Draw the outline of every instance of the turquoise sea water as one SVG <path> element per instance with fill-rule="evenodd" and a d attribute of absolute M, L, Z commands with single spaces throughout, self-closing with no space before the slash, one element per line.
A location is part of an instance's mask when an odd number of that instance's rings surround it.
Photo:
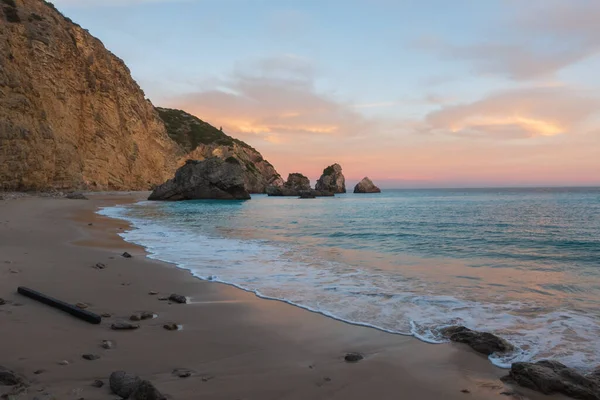
<path fill-rule="evenodd" d="M 130 221 L 135 228 L 123 234 L 125 240 L 145 246 L 154 258 L 178 264 L 200 278 L 232 284 L 264 297 L 278 299 L 349 322 L 367 325 L 434 343 L 443 341 L 436 331 L 442 326 L 460 324 L 501 335 L 518 346 L 518 350 L 506 356 L 489 358 L 497 365 L 506 367 L 515 361 L 554 358 L 576 368 L 591 369 L 600 363 L 600 188 L 549 188 L 545 189 L 489 189 L 389 190 L 379 194 L 342 194 L 334 198 L 302 199 L 257 195 L 245 202 L 195 201 L 171 203 L 161 202 L 144 202 L 129 206 L 102 209 L 101 214 Z"/>

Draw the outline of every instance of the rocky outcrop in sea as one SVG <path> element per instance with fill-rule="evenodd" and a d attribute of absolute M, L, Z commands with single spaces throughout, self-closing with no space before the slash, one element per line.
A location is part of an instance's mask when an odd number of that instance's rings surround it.
<path fill-rule="evenodd" d="M 353 193 L 380 193 L 381 191 L 379 187 L 375 186 L 373 182 L 367 177 L 364 177 L 359 183 L 355 185 Z"/>
<path fill-rule="evenodd" d="M 156 187 L 149 197 L 148 200 L 165 200 L 172 201 L 202 199 L 245 200 L 251 198 L 245 187 L 242 168 L 236 159 L 230 158 L 225 161 L 215 156 L 202 161 L 194 160 L 188 160 L 185 165 L 178 169 L 174 178 Z"/>
<path fill-rule="evenodd" d="M 212 157 L 217 157 L 225 160 L 232 157 L 238 160 L 243 170 L 243 176 L 246 188 L 251 193 L 265 193 L 268 186 L 282 186 L 284 181 L 271 163 L 264 159 L 260 152 L 241 140 L 229 136 L 221 130 L 198 118 L 181 110 L 156 107 L 163 122 L 164 120 L 168 135 L 181 146 L 187 154 L 179 160 L 179 165 L 183 165 L 187 159 L 202 160 Z"/>
<path fill-rule="evenodd" d="M 345 180 L 344 176 L 342 172 L 342 167 L 336 163 L 329 166 L 323 170 L 323 173 L 317 182 L 316 181 L 315 190 L 319 192 L 346 193 Z"/>
<path fill-rule="evenodd" d="M 325 192 L 312 189 L 310 185 L 310 180 L 302 174 L 298 173 L 291 173 L 283 186 L 269 186 L 266 193 L 270 196 L 295 196 L 305 198 L 310 198 L 328 196 L 334 196 L 333 192 Z"/>

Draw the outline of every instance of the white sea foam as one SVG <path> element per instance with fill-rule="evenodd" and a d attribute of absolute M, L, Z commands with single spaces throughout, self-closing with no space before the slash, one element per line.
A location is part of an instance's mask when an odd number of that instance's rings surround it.
<path fill-rule="evenodd" d="M 132 216 L 126 207 L 103 208 L 99 213 L 110 217 L 128 220 L 135 228 L 120 234 L 125 240 L 145 247 L 151 258 L 176 264 L 201 279 L 229 284 L 254 293 L 259 297 L 278 300 L 354 324 L 366 326 L 397 334 L 410 335 L 428 343 L 441 343 L 446 340 L 437 333 L 440 327 L 458 324 L 472 328 L 494 332 L 516 345 L 517 350 L 510 354 L 490 357 L 491 362 L 500 367 L 507 368 L 514 362 L 551 358 L 559 360 L 570 366 L 587 369 L 600 363 L 600 328 L 595 318 L 573 310 L 557 310 L 552 312 L 532 315 L 520 311 L 529 309 L 531 305 L 518 302 L 484 302 L 462 299 L 458 296 L 438 295 L 428 290 L 427 282 L 416 283 L 397 274 L 375 272 L 313 257 L 299 249 L 290 250 L 261 240 L 247 240 L 210 236 L 183 223 L 167 222 Z"/>

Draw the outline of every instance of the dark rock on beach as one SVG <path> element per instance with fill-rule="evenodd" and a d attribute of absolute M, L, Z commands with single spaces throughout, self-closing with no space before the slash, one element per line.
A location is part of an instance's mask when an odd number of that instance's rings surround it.
<path fill-rule="evenodd" d="M 462 326 L 451 326 L 440 330 L 440 333 L 452 341 L 467 344 L 476 351 L 483 354 L 488 355 L 498 352 L 499 353 L 508 352 L 514 350 L 514 346 L 505 340 L 497 336 L 490 333 L 474 331 Z"/>
<path fill-rule="evenodd" d="M 172 372 L 173 375 L 182 378 L 186 378 L 191 376 L 192 375 L 192 371 L 188 369 L 174 369 Z"/>
<path fill-rule="evenodd" d="M 349 353 L 345 355 L 344 360 L 347 362 L 357 362 L 363 359 L 364 357 L 362 354 L 358 353 Z"/>
<path fill-rule="evenodd" d="M 96 360 L 100 358 L 100 356 L 95 354 L 84 354 L 83 353 L 82 358 L 87 360 L 92 361 Z"/>
<path fill-rule="evenodd" d="M 373 182 L 367 177 L 364 177 L 354 188 L 354 193 L 380 193 L 381 191 L 379 187 L 375 186 Z"/>
<path fill-rule="evenodd" d="M 185 296 L 177 294 L 171 294 L 168 299 L 169 300 L 176 303 L 185 304 L 187 303 L 187 299 Z"/>
<path fill-rule="evenodd" d="M 130 316 L 130 320 L 133 321 L 139 321 L 143 320 L 152 319 L 154 318 L 154 313 L 150 312 L 142 312 L 140 313 L 136 313 Z"/>
<path fill-rule="evenodd" d="M 159 392 L 153 384 L 148 381 L 144 380 L 134 389 L 129 399 L 136 400 L 166 400 L 166 397 Z"/>
<path fill-rule="evenodd" d="M 142 381 L 137 375 L 129 374 L 124 371 L 115 371 L 110 375 L 109 382 L 110 388 L 112 392 L 125 399 L 130 397 L 133 392 Z"/>
<path fill-rule="evenodd" d="M 65 196 L 67 199 L 82 200 L 88 200 L 88 198 L 84 195 L 82 193 L 76 192 L 72 192 L 74 193 L 69 193 Z"/>
<path fill-rule="evenodd" d="M 0 385 L 9 386 L 16 386 L 27 385 L 26 379 L 15 372 L 9 369 L 0 366 Z"/>
<path fill-rule="evenodd" d="M 109 380 L 110 388 L 112 392 L 125 399 L 138 400 L 165 400 L 166 398 L 155 388 L 153 384 L 146 380 L 143 380 L 135 375 L 127 373 L 124 371 L 116 371 L 111 374 Z"/>
<path fill-rule="evenodd" d="M 132 324 L 128 322 L 122 321 L 118 322 L 116 322 L 111 325 L 111 329 L 116 330 L 133 330 L 137 329 L 141 326 L 137 324 Z"/>
<path fill-rule="evenodd" d="M 511 369 L 508 376 L 502 379 L 506 381 L 513 381 L 524 387 L 541 392 L 548 395 L 556 393 L 561 393 L 576 399 L 589 400 L 600 400 L 600 381 L 599 376 L 593 373 L 587 376 L 582 375 L 576 371 L 567 367 L 559 362 L 550 360 L 544 360 L 534 363 L 518 362 L 512 364 Z"/>
<path fill-rule="evenodd" d="M 342 173 L 342 167 L 336 163 L 329 166 L 323 170 L 323 173 L 319 179 L 316 183 L 315 188 L 316 191 L 324 192 L 339 193 L 346 193 L 345 181 L 345 177 Z"/>
<path fill-rule="evenodd" d="M 104 386 L 104 382 L 101 380 L 95 380 L 92 384 L 93 387 L 100 388 Z"/>
<path fill-rule="evenodd" d="M 132 255 L 130 253 L 126 252 L 125 251 L 122 255 L 122 257 L 127 258 L 132 258 Z"/>
<path fill-rule="evenodd" d="M 201 199 L 246 200 L 251 198 L 245 186 L 242 168 L 239 163 L 228 162 L 216 157 L 212 157 L 202 161 L 188 160 L 182 167 L 177 170 L 174 178 L 156 187 L 149 197 L 148 200 L 166 200 L 171 201 Z"/>
<path fill-rule="evenodd" d="M 174 331 L 179 329 L 178 325 L 174 323 L 171 323 L 163 325 L 163 328 L 170 331 Z"/>

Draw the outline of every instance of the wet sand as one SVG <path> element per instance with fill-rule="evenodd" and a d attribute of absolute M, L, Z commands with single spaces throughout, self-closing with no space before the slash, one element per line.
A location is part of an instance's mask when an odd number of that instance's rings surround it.
<path fill-rule="evenodd" d="M 495 367 L 484 357 L 459 344 L 430 345 L 412 338 L 351 325 L 277 301 L 265 300 L 231 286 L 198 280 L 188 272 L 171 265 L 147 259 L 142 248 L 124 242 L 116 233 L 128 228 L 127 223 L 95 215 L 96 208 L 145 198 L 143 193 L 127 194 L 94 194 L 89 201 L 46 198 L 26 198 L 0 202 L 0 297 L 9 303 L 0 306 L 0 365 L 25 375 L 33 383 L 22 399 L 115 399 L 108 386 L 108 377 L 115 369 L 133 372 L 154 383 L 159 390 L 173 399 L 425 399 L 565 399 L 561 396 L 542 396 L 526 390 L 507 386 L 498 379 L 508 371 Z M 87 303 L 91 312 L 112 314 L 99 325 L 90 324 L 15 293 L 18 286 L 26 286 L 70 303 Z M 141 328 L 134 331 L 112 331 L 110 324 L 142 310 L 157 313 L 157 318 L 139 322 Z M 192 302 L 184 305 L 160 301 L 158 297 L 172 293 L 188 296 Z M 361 352 L 366 358 L 353 364 L 343 361 L 346 352 Z M 181 378 L 171 373 L 177 368 L 192 370 L 191 377 Z M 183 330 L 169 331 L 162 328 L 165 323 L 182 324 Z M 116 345 L 107 351 L 101 347 L 102 340 L 112 340 Z M 88 353 L 100 355 L 99 360 L 87 361 L 81 356 Z M 105 387 L 97 388 L 90 385 L 97 379 L 105 381 Z M 106 269 L 92 268 L 97 263 L 105 263 Z M 131 253 L 133 258 L 120 257 L 124 251 Z M 0 395 L 9 389 L 0 385 Z M 59 365 L 65 359 L 69 365 Z"/>

